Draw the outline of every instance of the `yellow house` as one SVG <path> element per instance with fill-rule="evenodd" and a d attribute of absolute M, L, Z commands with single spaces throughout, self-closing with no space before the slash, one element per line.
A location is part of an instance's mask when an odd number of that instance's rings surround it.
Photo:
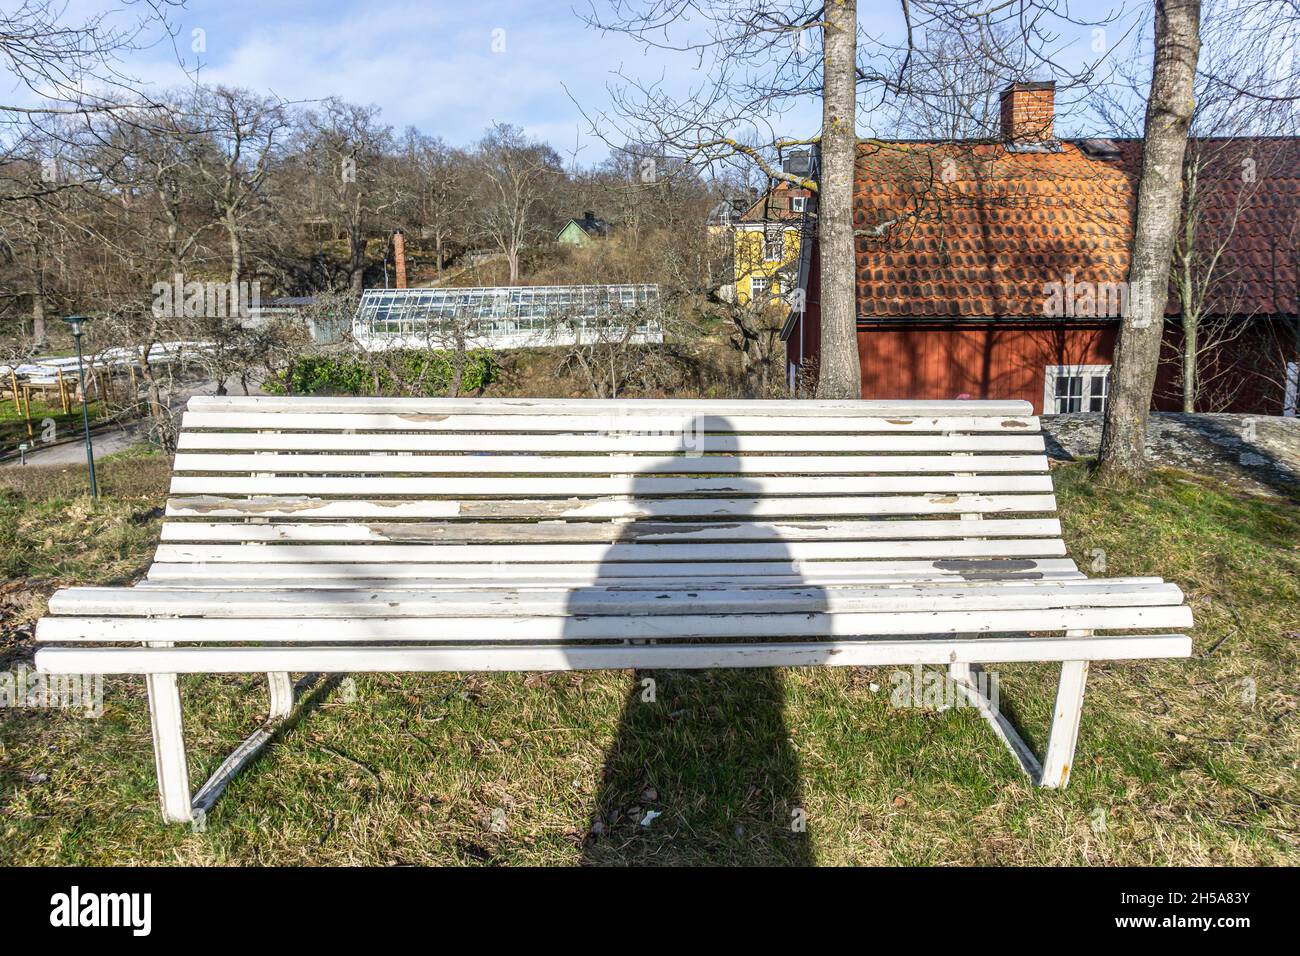
<path fill-rule="evenodd" d="M 738 304 L 746 305 L 757 300 L 777 301 L 790 293 L 796 281 L 799 263 L 801 229 L 797 223 L 766 224 L 762 223 L 741 223 L 735 228 L 734 245 L 736 300 Z"/>
<path fill-rule="evenodd" d="M 775 188 L 755 202 L 734 225 L 734 274 L 736 303 L 746 305 L 757 300 L 776 302 L 784 300 L 797 284 L 804 216 L 810 205 L 811 191 L 780 182 Z"/>

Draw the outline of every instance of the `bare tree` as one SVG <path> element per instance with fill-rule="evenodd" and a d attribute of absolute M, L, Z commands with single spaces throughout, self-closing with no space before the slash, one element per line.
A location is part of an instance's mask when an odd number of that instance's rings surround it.
<path fill-rule="evenodd" d="M 1180 216 L 1182 171 L 1193 109 L 1193 85 L 1200 49 L 1200 0 L 1157 0 L 1155 8 L 1155 48 L 1150 93 L 1147 104 L 1142 170 L 1138 188 L 1135 229 L 1128 276 L 1129 294 L 1110 373 L 1109 394 L 1103 426 L 1098 475 L 1105 479 L 1140 480 L 1147 475 L 1148 465 L 1145 453 L 1146 426 L 1161 348 L 1171 260 Z"/>
<path fill-rule="evenodd" d="M 196 169 L 201 174 L 203 192 L 212 204 L 228 245 L 230 285 L 234 290 L 245 277 L 245 241 L 250 221 L 265 212 L 264 189 L 267 177 L 274 165 L 290 124 L 285 104 L 276 97 L 266 97 L 241 90 L 218 86 L 198 89 L 194 104 L 198 122 L 207 134 L 196 143 Z"/>
<path fill-rule="evenodd" d="M 171 37 L 170 12 L 181 0 L 120 0 L 95 13 L 79 14 L 56 0 L 24 0 L 0 12 L 0 69 L 11 79 L 5 101 L 0 101 L 0 202 L 44 197 L 80 187 L 82 182 L 59 168 L 58 146 L 95 118 L 115 112 L 131 112 L 144 100 L 143 83 L 123 71 L 122 60 L 127 55 Z M 4 169 L 13 158 L 21 158 L 34 139 L 49 147 L 40 158 L 42 176 L 17 190 Z"/>
<path fill-rule="evenodd" d="M 669 312 L 656 302 L 652 305 L 613 309 L 593 315 L 576 312 L 556 317 L 557 327 L 573 338 L 565 350 L 561 367 L 576 370 L 592 398 L 618 398 L 635 385 L 645 389 L 647 385 L 652 387 L 657 376 L 665 371 L 666 359 L 662 345 L 647 343 L 646 334 L 654 330 L 653 338 L 662 338 L 669 323 Z"/>
<path fill-rule="evenodd" d="M 404 213 L 411 222 L 419 226 L 421 237 L 433 241 L 436 274 L 441 277 L 451 252 L 462 250 L 468 233 L 472 198 L 469 173 L 470 159 L 463 151 L 450 147 L 439 138 L 408 127 L 403 136 L 401 150 L 406 172 L 413 180 Z"/>
<path fill-rule="evenodd" d="M 391 130 L 378 122 L 378 107 L 349 104 L 331 97 L 317 110 L 307 111 L 301 118 L 299 149 L 310 158 L 306 164 L 312 173 L 310 188 L 314 205 L 340 229 L 346 238 L 348 287 L 358 298 L 363 290 L 368 230 L 377 216 L 396 202 L 384 174 L 384 159 L 391 148 Z"/>
<path fill-rule="evenodd" d="M 505 124 L 494 124 L 479 143 L 474 156 L 477 181 L 473 211 L 474 224 L 481 235 L 506 257 L 511 285 L 518 281 L 520 255 L 524 247 L 544 234 L 546 198 L 557 178 L 563 175 L 560 157 L 547 145 L 529 140 L 518 127 Z"/>

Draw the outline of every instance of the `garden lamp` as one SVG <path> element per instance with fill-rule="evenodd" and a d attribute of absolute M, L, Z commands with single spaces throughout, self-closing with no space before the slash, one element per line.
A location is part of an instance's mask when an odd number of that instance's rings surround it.
<path fill-rule="evenodd" d="M 79 386 L 83 416 L 83 425 L 91 495 L 93 499 L 97 499 L 98 495 L 92 443 L 88 417 L 86 387 L 81 339 L 83 334 L 83 324 L 89 320 L 86 316 L 66 316 L 64 320 L 68 324 L 70 332 L 75 340 L 78 364 Z"/>

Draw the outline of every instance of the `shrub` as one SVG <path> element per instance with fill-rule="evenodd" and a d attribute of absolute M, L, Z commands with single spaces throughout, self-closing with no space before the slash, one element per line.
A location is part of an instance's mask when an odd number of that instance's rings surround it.
<path fill-rule="evenodd" d="M 340 356 L 312 356 L 299 359 L 287 370 L 264 386 L 270 393 L 293 395 L 329 394 L 366 395 L 416 395 L 432 397 L 445 395 L 450 391 L 455 371 L 455 353 L 436 351 L 385 352 L 379 360 Z M 485 350 L 474 350 L 465 354 L 460 393 L 483 391 L 499 374 L 499 365 L 492 353 Z"/>

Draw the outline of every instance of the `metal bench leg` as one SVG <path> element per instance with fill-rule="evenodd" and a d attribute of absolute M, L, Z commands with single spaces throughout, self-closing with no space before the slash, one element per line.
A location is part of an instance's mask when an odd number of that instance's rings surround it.
<path fill-rule="evenodd" d="M 1016 728 L 987 697 L 979 687 L 977 681 L 982 669 L 977 665 L 960 662 L 949 663 L 949 677 L 959 691 L 979 712 L 998 738 L 1016 759 L 1025 775 L 1034 783 L 1041 778 L 1041 766 L 1031 747 L 1025 742 Z"/>
<path fill-rule="evenodd" d="M 1052 723 L 1040 781 L 1041 786 L 1049 788 L 1064 788 L 1068 783 L 1078 736 L 1088 668 L 1088 661 L 1067 661 L 1062 664 Z"/>
<path fill-rule="evenodd" d="M 1022 770 L 1031 781 L 1044 788 L 1064 788 L 1068 783 L 1078 737 L 1088 666 L 1088 661 L 1065 661 L 1062 665 L 1046 753 L 1041 763 L 1012 723 L 981 692 L 975 680 L 981 669 L 977 665 L 956 662 L 949 664 L 949 678 L 972 705 L 976 707 L 994 732 L 1017 760 Z M 1088 636 L 1092 631 L 1071 631 L 1068 636 Z"/>
<path fill-rule="evenodd" d="M 279 726 L 291 713 L 295 699 L 295 688 L 287 672 L 272 672 L 267 674 L 269 697 L 269 712 L 267 720 L 255 731 L 235 748 L 202 786 L 194 797 L 193 810 L 203 814 L 208 812 L 237 773 L 271 740 Z"/>
<path fill-rule="evenodd" d="M 190 822 L 193 818 L 191 803 L 187 762 L 182 731 L 182 714 L 176 674 L 146 674 L 158 786 L 164 819 L 171 822 Z"/>

